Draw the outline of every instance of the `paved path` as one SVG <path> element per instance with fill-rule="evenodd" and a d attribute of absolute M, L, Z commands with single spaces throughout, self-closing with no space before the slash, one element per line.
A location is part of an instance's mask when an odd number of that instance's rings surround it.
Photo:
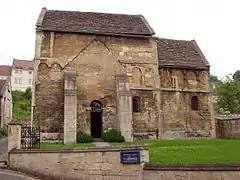
<path fill-rule="evenodd" d="M 18 172 L 0 168 L 0 180 L 40 180 L 24 174 Z M 2 138 L 4 139 L 0 139 L 0 161 L 3 160 L 7 160 L 7 154 L 8 142 L 7 138 Z M 2 165 L 2 164 L 0 165 L 1 167 Z"/>
<path fill-rule="evenodd" d="M 112 146 L 107 142 L 93 142 L 93 144 L 97 147 L 105 147 Z"/>
<path fill-rule="evenodd" d="M 5 169 L 0 169 L 0 179 L 3 180 L 39 180 L 41 179 L 34 178 L 30 176 L 17 172 Z"/>
<path fill-rule="evenodd" d="M 7 138 L 4 138 L 0 139 L 0 153 L 3 153 L 7 151 L 8 146 L 8 142 Z"/>

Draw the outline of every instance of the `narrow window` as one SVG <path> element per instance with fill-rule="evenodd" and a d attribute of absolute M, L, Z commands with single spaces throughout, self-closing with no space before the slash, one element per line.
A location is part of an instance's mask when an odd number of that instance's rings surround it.
<path fill-rule="evenodd" d="M 132 102 L 133 108 L 133 112 L 140 112 L 140 97 L 136 96 L 134 97 L 133 98 Z"/>
<path fill-rule="evenodd" d="M 198 97 L 196 96 L 192 96 L 191 101 L 191 109 L 195 111 L 198 111 L 199 109 L 199 104 Z"/>
<path fill-rule="evenodd" d="M 134 69 L 133 67 L 132 74 L 132 83 L 135 85 L 141 85 L 142 83 L 142 74 L 140 69 L 135 67 Z"/>
<path fill-rule="evenodd" d="M 176 88 L 176 77 L 174 75 L 171 80 L 172 82 L 172 88 Z"/>

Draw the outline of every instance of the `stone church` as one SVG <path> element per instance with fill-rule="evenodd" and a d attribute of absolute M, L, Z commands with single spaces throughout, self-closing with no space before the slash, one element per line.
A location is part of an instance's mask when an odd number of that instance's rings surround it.
<path fill-rule="evenodd" d="M 90 134 L 95 138 L 100 138 L 103 132 L 113 129 L 119 129 L 127 141 L 143 139 L 182 139 L 215 137 L 215 131 L 210 84 L 210 66 L 197 44 L 195 40 L 179 40 L 157 38 L 154 31 L 142 15 L 135 15 L 66 11 L 50 10 L 42 8 L 36 26 L 36 43 L 34 63 L 34 80 L 32 110 L 33 122 L 41 127 L 41 132 L 49 135 L 64 134 L 64 139 L 69 142 L 76 135 L 76 131 L 82 131 Z"/>

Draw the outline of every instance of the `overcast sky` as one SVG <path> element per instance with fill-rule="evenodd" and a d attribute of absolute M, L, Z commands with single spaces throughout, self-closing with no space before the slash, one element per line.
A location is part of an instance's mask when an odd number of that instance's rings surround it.
<path fill-rule="evenodd" d="M 11 64 L 13 58 L 32 60 L 34 58 L 35 38 L 35 24 L 42 7 L 47 7 L 48 9 L 69 10 L 116 13 L 143 14 L 155 31 L 157 36 L 166 38 L 181 39 L 195 39 L 211 65 L 211 73 L 221 77 L 240 69 L 240 1 L 238 0 L 20 0 L 8 0 L 6 1 L 1 1 L 0 10 L 0 64 Z"/>

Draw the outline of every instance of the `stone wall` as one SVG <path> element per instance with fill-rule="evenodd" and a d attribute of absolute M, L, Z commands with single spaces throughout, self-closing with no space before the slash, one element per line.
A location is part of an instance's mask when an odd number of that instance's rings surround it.
<path fill-rule="evenodd" d="M 78 180 L 84 179 L 95 180 L 95 179 L 102 180 L 110 179 L 129 180 L 193 180 L 197 179 L 202 180 L 236 180 L 240 179 L 240 164 L 211 165 L 213 164 L 205 165 L 153 165 L 147 163 L 149 159 L 146 147 L 134 146 L 136 147 L 118 147 L 78 149 L 38 150 L 13 150 L 9 152 L 9 168 L 15 170 L 22 172 L 26 172 L 31 174 L 50 179 L 55 179 Z M 141 156 L 141 161 L 144 163 L 138 164 L 120 164 L 120 151 L 134 151 L 139 149 Z"/>
<path fill-rule="evenodd" d="M 63 118 L 64 114 L 63 83 L 63 70 L 68 67 L 75 68 L 77 73 L 76 77 L 77 91 L 77 124 L 78 128 L 90 134 L 90 114 L 89 107 L 92 100 L 100 100 L 103 106 L 102 115 L 103 132 L 111 128 L 117 128 L 118 121 L 117 117 L 116 88 L 116 74 L 123 74 L 128 76 L 131 88 L 135 88 L 140 89 L 157 87 L 159 83 L 156 52 L 156 42 L 148 38 L 137 38 L 105 36 L 86 35 L 66 33 L 42 32 L 37 32 L 36 49 L 38 56 L 35 60 L 36 71 L 35 82 L 34 118 L 42 127 L 43 132 L 62 132 Z M 141 80 L 137 79 L 133 80 L 135 77 L 135 68 L 139 69 Z M 150 110 L 154 111 L 155 109 Z"/>
<path fill-rule="evenodd" d="M 240 139 L 240 115 L 221 115 L 223 116 L 219 116 L 215 117 L 216 121 L 216 135 L 218 138 L 231 139 Z"/>
<path fill-rule="evenodd" d="M 181 165 L 145 165 L 144 168 L 143 175 L 142 179 L 147 180 L 220 180 L 218 179 L 225 180 L 236 180 L 240 179 L 240 166 L 238 165 Z"/>
<path fill-rule="evenodd" d="M 133 96 L 137 96 L 140 97 L 140 112 L 133 112 L 133 135 L 135 140 L 148 139 L 157 139 L 158 137 L 158 129 L 159 111 L 158 107 L 159 100 L 156 95 L 157 92 L 155 92 L 151 90 L 132 90 L 132 92 Z"/>
<path fill-rule="evenodd" d="M 99 148 L 77 149 L 39 150 L 14 150 L 10 151 L 9 156 L 9 167 L 12 169 L 21 171 L 40 176 L 46 176 L 49 178 L 63 179 L 63 178 L 67 180 L 72 179 L 86 179 L 91 180 L 116 179 L 126 180 L 131 179 L 137 179 L 141 177 L 141 169 L 142 169 L 140 164 L 120 164 L 120 151 L 140 151 L 141 161 L 144 162 L 148 162 L 149 158 L 148 155 L 148 151 L 146 147 L 136 146 L 134 147 L 119 147 Z"/>
<path fill-rule="evenodd" d="M 161 108 L 162 112 L 161 117 L 161 122 L 160 126 L 162 127 L 161 137 L 164 139 L 174 138 L 178 139 L 185 138 L 195 138 L 210 137 L 214 137 L 215 128 L 215 124 L 213 116 L 212 100 L 211 95 L 209 84 L 209 72 L 207 71 L 196 70 L 176 69 L 162 68 L 160 71 L 161 93 Z M 197 109 L 192 109 L 192 100 L 193 96 L 197 98 Z"/>
<path fill-rule="evenodd" d="M 6 126 L 11 120 L 12 118 L 12 99 L 11 88 L 11 84 L 9 79 L 10 78 L 6 79 L 5 84 L 3 84 L 2 92 L 0 92 L 1 96 L 0 97 L 0 127 Z"/>
<path fill-rule="evenodd" d="M 212 100 L 210 89 L 210 78 L 209 70 L 196 70 L 169 68 L 162 68 L 158 69 L 159 65 L 157 61 L 157 49 L 155 40 L 148 38 L 137 38 L 105 36 L 87 35 L 67 33 L 43 32 L 37 32 L 36 49 L 35 69 L 36 69 L 33 92 L 34 120 L 40 124 L 43 132 L 54 133 L 63 132 L 64 106 L 64 88 L 63 71 L 67 68 L 74 68 L 77 72 L 76 76 L 77 96 L 77 128 L 82 131 L 90 134 L 91 124 L 91 110 L 90 105 L 93 100 L 97 100 L 101 102 L 102 106 L 102 133 L 112 128 L 125 129 L 120 124 L 121 111 L 120 106 L 121 102 L 117 102 L 118 96 L 117 92 L 116 79 L 116 75 L 125 75 L 128 79 L 128 83 L 129 94 L 140 97 L 140 112 L 131 114 L 128 119 L 132 119 L 132 133 L 133 139 L 153 139 L 160 138 L 167 139 L 171 138 L 208 137 L 215 137 L 215 124 L 213 116 Z M 191 110 L 191 99 L 195 95 L 198 99 L 198 110 Z M 129 95 L 128 101 L 131 101 L 131 96 Z"/>

